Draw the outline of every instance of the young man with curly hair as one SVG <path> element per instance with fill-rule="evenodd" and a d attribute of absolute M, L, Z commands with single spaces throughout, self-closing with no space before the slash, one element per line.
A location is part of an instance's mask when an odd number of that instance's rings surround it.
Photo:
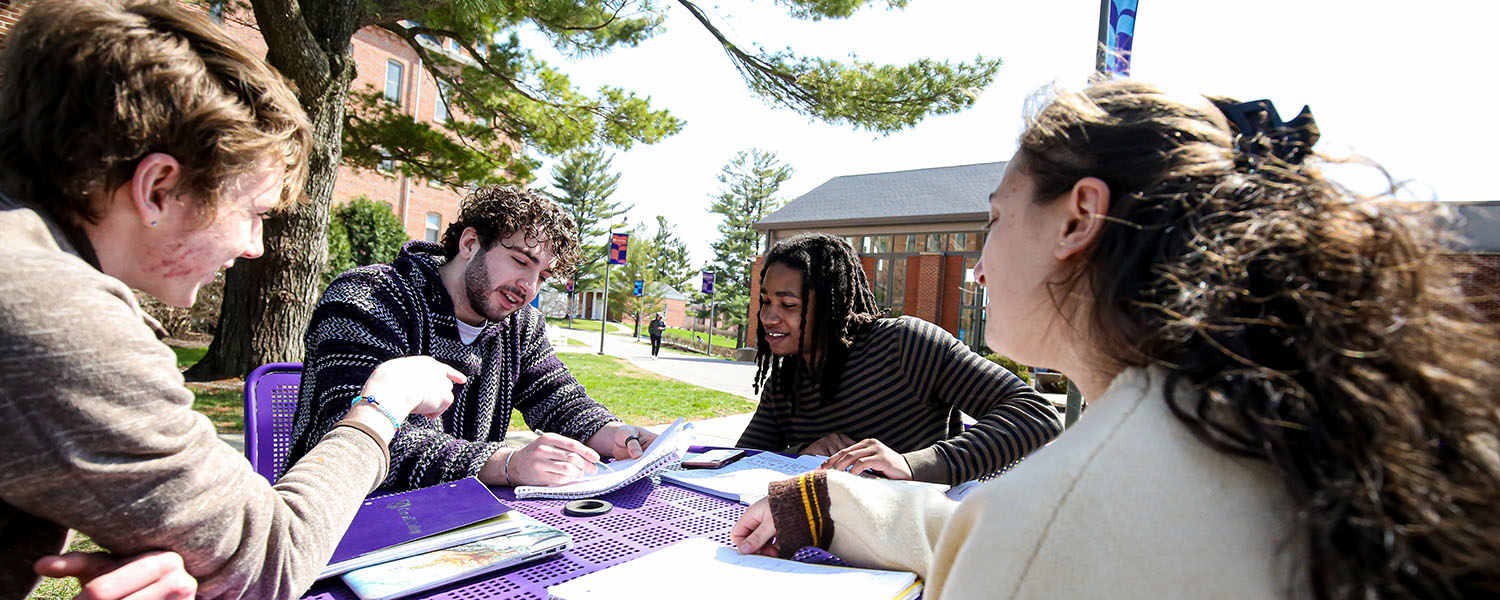
<path fill-rule="evenodd" d="M 532 191 L 506 186 L 480 187 L 463 201 L 458 219 L 446 229 L 441 245 L 422 241 L 407 243 L 394 263 L 355 268 L 334 279 L 315 310 L 305 338 L 306 359 L 295 420 L 293 461 L 307 451 L 337 420 L 376 364 L 400 356 L 429 355 L 467 375 L 467 383 L 454 386 L 452 408 L 438 419 L 418 415 L 404 420 L 390 445 L 392 464 L 384 488 L 409 489 L 474 476 L 491 485 L 559 485 L 595 471 L 599 457 L 634 458 L 656 437 L 650 431 L 621 423 L 608 409 L 589 398 L 547 341 L 544 316 L 529 305 L 546 279 L 571 272 L 578 259 L 577 229 L 571 218 L 549 199 Z M 523 448 L 510 448 L 503 443 L 514 408 L 532 429 L 547 432 Z"/>

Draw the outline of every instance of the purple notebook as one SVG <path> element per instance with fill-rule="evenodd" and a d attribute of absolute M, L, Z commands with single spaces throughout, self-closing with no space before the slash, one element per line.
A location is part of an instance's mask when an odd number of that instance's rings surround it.
<path fill-rule="evenodd" d="M 366 499 L 353 520 L 349 529 L 336 547 L 330 562 L 339 563 L 385 548 L 432 536 L 494 518 L 512 509 L 499 501 L 477 478 L 471 478 L 394 494 Z"/>

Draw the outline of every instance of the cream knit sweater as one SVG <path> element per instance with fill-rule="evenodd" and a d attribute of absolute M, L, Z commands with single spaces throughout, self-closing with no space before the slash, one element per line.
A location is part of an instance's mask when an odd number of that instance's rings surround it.
<path fill-rule="evenodd" d="M 1266 465 L 1230 457 L 1203 444 L 1171 414 L 1162 397 L 1163 372 L 1133 369 L 1121 374 L 1075 426 L 1002 477 L 984 485 L 958 504 L 933 491 L 893 487 L 883 482 L 833 473 L 827 477 L 834 530 L 830 551 L 856 565 L 915 571 L 927 580 L 925 597 L 931 600 L 1014 598 L 1285 598 L 1306 587 L 1298 559 L 1304 546 L 1291 526 L 1294 512 L 1288 495 Z"/>

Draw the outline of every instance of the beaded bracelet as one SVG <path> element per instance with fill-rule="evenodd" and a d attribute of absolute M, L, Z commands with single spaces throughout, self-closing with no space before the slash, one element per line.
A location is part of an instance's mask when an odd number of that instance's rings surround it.
<path fill-rule="evenodd" d="M 366 402 L 371 406 L 375 408 L 389 420 L 398 433 L 401 428 L 401 422 L 395 418 L 391 412 L 377 402 L 373 395 L 361 395 L 355 397 L 350 403 L 350 408 L 362 401 Z"/>

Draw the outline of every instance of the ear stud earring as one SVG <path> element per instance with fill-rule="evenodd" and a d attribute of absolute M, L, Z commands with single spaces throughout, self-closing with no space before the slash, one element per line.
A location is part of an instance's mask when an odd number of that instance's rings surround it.
<path fill-rule="evenodd" d="M 160 221 L 152 220 L 154 221 L 150 222 L 149 226 L 153 228 L 157 226 L 159 222 Z"/>

